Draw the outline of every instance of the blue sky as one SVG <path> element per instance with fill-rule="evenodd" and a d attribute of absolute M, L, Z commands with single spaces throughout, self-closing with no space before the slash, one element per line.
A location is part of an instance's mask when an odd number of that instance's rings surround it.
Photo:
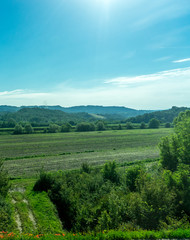
<path fill-rule="evenodd" d="M 165 109 L 174 106 L 190 106 L 190 0 L 161 0 L 157 1 L 147 0 L 43 0 L 0 0 L 0 104 L 15 105 L 60 105 L 64 106 L 87 105 L 124 106 L 139 109 Z"/>

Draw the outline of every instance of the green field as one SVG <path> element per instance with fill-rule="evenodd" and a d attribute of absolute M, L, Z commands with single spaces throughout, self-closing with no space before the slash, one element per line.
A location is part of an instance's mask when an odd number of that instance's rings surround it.
<path fill-rule="evenodd" d="M 128 130 L 115 131 L 93 132 L 85 132 L 81 133 L 77 132 L 66 133 L 44 134 L 20 135 L 4 135 L 0 136 L 0 159 L 5 160 L 5 167 L 8 171 L 11 177 L 27 177 L 35 176 L 42 167 L 48 171 L 65 170 L 79 168 L 82 162 L 88 162 L 93 166 L 101 165 L 107 161 L 115 160 L 118 163 L 123 163 L 143 160 L 149 158 L 155 158 L 159 156 L 158 144 L 161 138 L 170 134 L 173 130 L 171 129 L 162 128 L 158 129 Z"/>

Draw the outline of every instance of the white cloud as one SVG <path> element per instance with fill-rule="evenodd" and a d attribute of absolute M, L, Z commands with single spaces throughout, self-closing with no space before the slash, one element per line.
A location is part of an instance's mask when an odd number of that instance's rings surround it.
<path fill-rule="evenodd" d="M 185 58 L 187 59 L 182 59 L 173 61 L 173 63 L 180 63 L 190 61 L 190 58 Z"/>
<path fill-rule="evenodd" d="M 190 106 L 190 68 L 181 68 L 152 74 L 132 77 L 120 77 L 113 79 L 106 80 L 106 84 L 101 87 L 95 87 L 90 89 L 82 88 L 70 88 L 63 85 L 63 86 L 50 92 L 40 92 L 25 90 L 17 90 L 4 92 L 0 93 L 0 101 L 1 105 L 14 105 L 18 106 L 23 105 L 45 105 L 43 104 L 52 105 L 70 106 L 83 105 L 102 105 L 109 106 L 113 105 L 118 106 L 124 106 L 139 109 L 166 109 L 172 106 Z"/>
<path fill-rule="evenodd" d="M 186 68 L 184 68 L 171 70 L 159 72 L 154 74 L 150 74 L 137 76 L 129 77 L 120 77 L 112 79 L 106 80 L 105 83 L 110 83 L 121 86 L 135 84 L 143 84 L 156 81 L 163 81 L 163 80 L 167 81 L 171 80 L 187 78 L 187 77 L 190 78 L 190 67 Z"/>

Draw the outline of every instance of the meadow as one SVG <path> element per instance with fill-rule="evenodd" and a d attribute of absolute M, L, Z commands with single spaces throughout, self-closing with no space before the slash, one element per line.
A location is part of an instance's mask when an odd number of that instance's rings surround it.
<path fill-rule="evenodd" d="M 169 134 L 174 130 L 165 128 L 158 129 L 142 129 L 105 131 L 99 132 L 78 132 L 45 134 L 17 135 L 0 135 L 0 160 L 4 160 L 5 169 L 7 169 L 10 177 L 34 177 L 42 168 L 46 171 L 51 171 L 75 169 L 79 168 L 83 162 L 87 162 L 92 166 L 98 166 L 102 165 L 106 162 L 115 160 L 119 164 L 123 164 L 136 161 L 137 162 L 147 159 L 151 159 L 159 157 L 159 153 L 158 144 L 161 138 Z"/>

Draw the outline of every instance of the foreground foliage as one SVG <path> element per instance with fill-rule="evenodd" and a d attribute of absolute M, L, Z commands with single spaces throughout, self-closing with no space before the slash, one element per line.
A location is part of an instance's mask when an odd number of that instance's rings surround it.
<path fill-rule="evenodd" d="M 122 231 L 113 231 L 113 230 L 108 232 L 104 231 L 99 233 L 83 234 L 79 233 L 75 234 L 44 234 L 46 235 L 40 234 L 36 235 L 30 234 L 17 234 L 4 232 L 0 232 L 0 239 L 6 239 L 27 240 L 39 239 L 44 240 L 55 240 L 59 239 L 68 240 L 118 240 L 139 239 L 189 239 L 190 237 L 190 229 L 185 230 L 179 229 L 175 230 L 159 231 L 134 231 L 130 232 Z"/>
<path fill-rule="evenodd" d="M 76 232 L 99 231 L 113 229 L 119 230 L 123 228 L 133 230 L 140 229 L 153 230 L 157 230 L 181 227 L 186 228 L 190 227 L 189 218 L 190 220 L 190 206 L 189 202 L 190 196 L 190 166 L 189 162 L 190 156 L 190 111 L 186 111 L 185 113 L 181 113 L 175 121 L 175 134 L 170 138 L 166 137 L 160 145 L 161 153 L 161 166 L 155 166 L 147 169 L 144 167 L 133 167 L 124 172 L 117 170 L 115 162 L 106 163 L 101 171 L 90 171 L 89 167 L 83 165 L 80 173 L 74 172 L 62 173 L 55 175 L 50 175 L 42 172 L 34 187 L 34 190 L 41 191 L 47 191 L 51 200 L 53 201 L 57 208 L 64 227 L 68 230 Z"/>
<path fill-rule="evenodd" d="M 45 173 L 41 173 L 40 177 L 34 187 L 34 191 L 47 191 L 50 198 L 56 206 L 64 228 L 70 231 L 77 232 L 99 231 L 113 229 L 135 230 L 140 229 L 155 230 L 175 228 L 179 227 L 188 228 L 189 226 L 190 207 L 189 203 L 190 191 L 190 170 L 181 166 L 173 173 L 168 170 L 164 170 L 156 165 L 151 168 L 147 168 L 140 166 L 131 167 L 125 171 L 121 170 L 117 170 L 114 162 L 105 164 L 102 170 L 90 170 L 86 166 L 82 168 L 80 172 L 60 172 L 55 175 Z"/>

